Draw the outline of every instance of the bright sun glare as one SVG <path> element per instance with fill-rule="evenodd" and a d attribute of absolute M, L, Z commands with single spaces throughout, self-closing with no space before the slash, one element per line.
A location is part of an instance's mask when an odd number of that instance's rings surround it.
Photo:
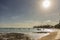
<path fill-rule="evenodd" d="M 46 8 L 50 7 L 50 1 L 48 0 L 44 0 L 43 3 L 43 7 Z"/>

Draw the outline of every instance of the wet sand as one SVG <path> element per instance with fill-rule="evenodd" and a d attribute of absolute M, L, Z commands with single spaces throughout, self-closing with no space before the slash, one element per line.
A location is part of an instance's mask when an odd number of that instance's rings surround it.
<path fill-rule="evenodd" d="M 57 33 L 58 32 L 53 32 L 48 35 L 37 40 L 55 40 Z"/>

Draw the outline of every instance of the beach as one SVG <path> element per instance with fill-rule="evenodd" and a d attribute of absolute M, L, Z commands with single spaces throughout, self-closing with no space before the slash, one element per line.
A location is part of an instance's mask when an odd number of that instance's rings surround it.
<path fill-rule="evenodd" d="M 57 34 L 57 32 L 54 32 L 50 33 L 50 34 L 39 39 L 37 40 L 55 40 L 55 38 Z"/>
<path fill-rule="evenodd" d="M 60 40 L 60 30 L 59 30 L 55 32 L 51 32 L 50 34 L 39 39 L 37 40 Z"/>

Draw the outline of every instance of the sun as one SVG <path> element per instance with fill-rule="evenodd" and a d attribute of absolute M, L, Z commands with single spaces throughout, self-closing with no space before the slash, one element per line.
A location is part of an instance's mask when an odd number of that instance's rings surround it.
<path fill-rule="evenodd" d="M 43 7 L 46 8 L 50 7 L 50 1 L 48 0 L 44 0 L 43 3 Z"/>

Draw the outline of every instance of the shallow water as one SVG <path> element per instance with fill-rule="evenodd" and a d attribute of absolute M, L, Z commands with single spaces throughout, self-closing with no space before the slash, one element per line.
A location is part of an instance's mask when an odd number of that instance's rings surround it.
<path fill-rule="evenodd" d="M 12 32 L 18 33 L 23 32 L 28 32 L 26 33 L 31 32 L 41 32 L 42 31 L 51 32 L 55 29 L 44 29 L 44 31 L 41 27 L 40 30 L 37 30 L 37 28 L 33 29 L 35 28 L 0 28 L 0 32 L 5 32 L 3 33 Z"/>

